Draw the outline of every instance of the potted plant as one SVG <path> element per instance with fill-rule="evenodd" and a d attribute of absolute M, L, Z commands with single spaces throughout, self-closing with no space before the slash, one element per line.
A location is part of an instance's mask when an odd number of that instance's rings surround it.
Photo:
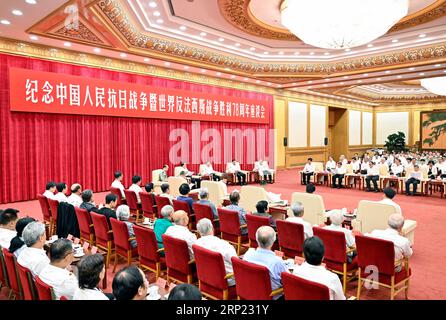
<path fill-rule="evenodd" d="M 408 149 L 406 146 L 405 138 L 405 134 L 404 133 L 399 131 L 399 132 L 392 134 L 387 137 L 387 141 L 385 143 L 385 148 L 386 146 L 388 152 L 393 152 L 393 151 L 397 152 L 401 152 L 408 151 Z"/>

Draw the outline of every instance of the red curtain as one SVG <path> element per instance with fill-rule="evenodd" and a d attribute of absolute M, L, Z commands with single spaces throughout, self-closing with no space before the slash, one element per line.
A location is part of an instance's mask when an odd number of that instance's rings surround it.
<path fill-rule="evenodd" d="M 57 73 L 61 75 L 66 74 L 179 89 L 263 100 L 269 105 L 270 121 L 269 125 L 259 124 L 227 123 L 217 122 L 200 122 L 200 135 L 207 129 L 216 129 L 222 136 L 226 129 L 254 130 L 254 133 L 273 128 L 273 99 L 271 95 L 146 76 L 86 67 L 35 59 L 8 55 L 0 55 L 0 147 L 1 152 L 0 165 L 0 203 L 4 203 L 35 199 L 37 194 L 43 192 L 47 181 L 63 181 L 70 185 L 76 182 L 81 183 L 84 189 L 90 188 L 97 192 L 108 190 L 113 178 L 113 172 L 120 169 L 123 173 L 125 186 L 130 185 L 132 175 L 137 174 L 141 175 L 144 183 L 151 181 L 151 171 L 160 168 L 165 163 L 170 164 L 170 174 L 173 174 L 173 167 L 179 164 L 169 162 L 169 151 L 178 141 L 169 141 L 169 135 L 173 129 L 183 128 L 189 136 L 188 153 L 181 154 L 189 161 L 188 169 L 197 172 L 199 164 L 205 159 L 193 160 L 193 145 L 203 148 L 208 142 L 197 142 L 197 137 L 192 136 L 192 121 L 167 120 L 46 114 L 11 112 L 9 108 L 9 67 L 17 67 Z M 275 143 L 267 133 L 264 139 L 249 137 L 244 139 L 242 156 L 236 160 L 241 162 L 244 169 L 252 168 L 251 161 L 259 155 L 267 156 L 271 166 L 274 160 L 269 143 Z M 213 166 L 215 170 L 224 171 L 225 165 L 223 161 Z M 226 156 L 240 156 L 232 146 Z M 239 132 L 234 139 L 241 139 Z"/>

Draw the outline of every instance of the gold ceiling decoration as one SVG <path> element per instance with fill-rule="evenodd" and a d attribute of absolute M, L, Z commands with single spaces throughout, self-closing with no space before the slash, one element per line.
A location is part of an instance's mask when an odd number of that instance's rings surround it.
<path fill-rule="evenodd" d="M 96 34 L 92 30 L 92 28 L 87 26 L 83 21 L 83 19 L 80 19 L 77 30 L 73 29 L 67 29 L 66 24 L 61 24 L 56 27 L 53 31 L 49 31 L 48 33 L 58 37 L 69 38 L 71 39 L 88 43 L 91 45 L 96 45 L 98 44 L 105 45 L 104 41 Z"/>

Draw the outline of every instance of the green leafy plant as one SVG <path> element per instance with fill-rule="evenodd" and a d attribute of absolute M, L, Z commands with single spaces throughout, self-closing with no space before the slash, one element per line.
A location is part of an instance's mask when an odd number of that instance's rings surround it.
<path fill-rule="evenodd" d="M 385 142 L 385 146 L 389 152 L 394 152 L 392 151 L 399 152 L 406 151 L 409 149 L 406 147 L 405 138 L 405 134 L 402 132 L 398 131 L 397 133 L 392 134 L 387 137 L 387 141 Z"/>
<path fill-rule="evenodd" d="M 427 144 L 431 146 L 436 142 L 441 135 L 446 133 L 446 111 L 445 113 L 441 112 L 433 112 L 435 113 L 430 113 L 427 120 L 423 121 L 422 125 L 424 128 L 428 127 L 433 124 L 438 123 L 438 124 L 433 126 L 432 129 L 431 133 L 429 134 L 429 138 L 425 138 L 423 141 L 423 144 Z"/>

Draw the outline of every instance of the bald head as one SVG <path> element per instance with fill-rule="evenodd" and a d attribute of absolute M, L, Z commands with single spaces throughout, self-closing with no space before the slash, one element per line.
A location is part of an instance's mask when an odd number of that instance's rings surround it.
<path fill-rule="evenodd" d="M 330 220 L 332 224 L 336 226 L 340 226 L 344 220 L 344 218 L 343 214 L 341 210 L 332 210 L 330 213 Z"/>
<path fill-rule="evenodd" d="M 172 216 L 172 221 L 177 225 L 187 226 L 189 221 L 188 216 L 188 214 L 183 210 L 179 210 L 175 212 L 174 212 Z"/>
<path fill-rule="evenodd" d="M 389 216 L 388 223 L 389 227 L 395 230 L 400 231 L 401 231 L 404 224 L 404 219 L 402 215 L 400 214 L 393 214 Z"/>
<path fill-rule="evenodd" d="M 256 234 L 256 239 L 259 247 L 265 249 L 271 249 L 276 239 L 276 234 L 273 228 L 269 226 L 263 226 L 259 228 L 258 227 Z"/>

